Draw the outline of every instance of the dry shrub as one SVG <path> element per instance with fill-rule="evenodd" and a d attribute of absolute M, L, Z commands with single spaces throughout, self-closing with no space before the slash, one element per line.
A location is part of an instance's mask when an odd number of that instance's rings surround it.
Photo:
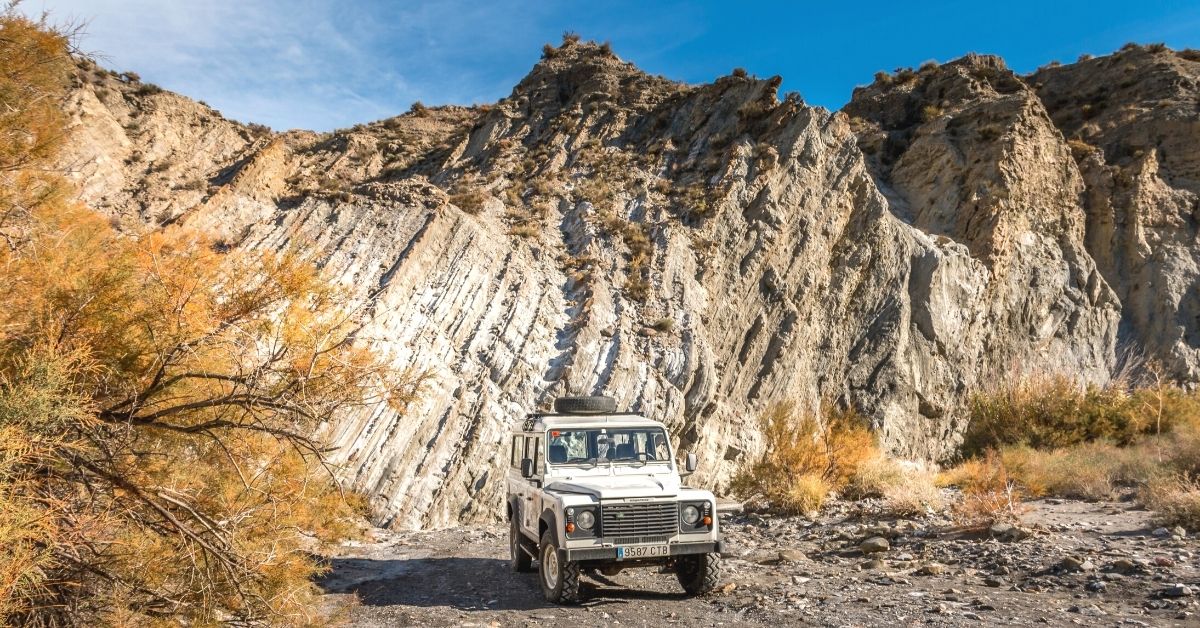
<path fill-rule="evenodd" d="M 1118 498 L 1123 489 L 1138 488 L 1140 500 L 1151 509 L 1159 509 L 1161 504 L 1167 504 L 1166 510 L 1186 510 L 1187 486 L 1200 478 L 1200 429 L 1188 423 L 1177 423 L 1168 434 L 1144 438 L 1135 444 L 1122 447 L 1108 442 L 1094 442 L 1047 450 L 1038 450 L 1025 446 L 1010 446 L 1001 450 L 1000 457 L 1011 478 L 1019 484 L 1023 493 L 1032 496 L 1052 496 L 1093 500 Z M 1179 499 L 1168 499 L 1163 496 L 1184 496 Z"/>
<path fill-rule="evenodd" d="M 459 191 L 449 196 L 449 201 L 460 209 L 469 214 L 475 215 L 481 212 L 485 207 L 488 195 L 480 190 L 474 189 L 470 190 Z"/>
<path fill-rule="evenodd" d="M 866 460 L 855 471 L 842 491 L 842 495 L 849 499 L 882 498 L 891 487 L 905 483 L 905 470 L 900 463 L 881 455 L 876 455 Z"/>
<path fill-rule="evenodd" d="M 0 109 L 0 233 L 9 247 L 20 237 L 20 223 L 41 207 L 62 201 L 69 188 L 55 170 L 57 155 L 66 135 L 67 115 L 60 105 L 74 65 L 67 53 L 71 33 L 20 16 L 14 5 L 6 3 L 7 8 L 0 9 Z"/>
<path fill-rule="evenodd" d="M 986 525 L 997 521 L 1016 520 L 1020 513 L 1020 495 L 1015 484 L 1010 478 L 1001 458 L 990 451 L 984 457 L 969 460 L 956 467 L 940 473 L 937 480 L 940 485 L 958 487 L 962 492 L 962 499 L 952 506 L 951 513 L 956 520 L 967 525 Z"/>
<path fill-rule="evenodd" d="M 1081 160 L 1096 152 L 1097 148 L 1077 138 L 1072 138 L 1067 142 L 1073 156 L 1077 160 Z"/>
<path fill-rule="evenodd" d="M 1119 482 L 1118 470 L 1121 460 L 1112 455 L 1120 451 L 1110 445 L 1098 444 L 1084 444 L 1076 447 L 1042 451 L 1026 447 L 1011 447 L 1002 451 L 1001 458 L 1013 479 L 1019 482 L 1024 493 L 1033 497 L 1051 495 L 1078 499 L 1097 500 L 1111 497 Z"/>
<path fill-rule="evenodd" d="M 778 510 L 783 513 L 812 515 L 818 512 L 831 492 L 832 488 L 827 480 L 818 475 L 812 474 L 804 474 L 795 477 L 783 493 L 777 496 L 775 504 Z"/>
<path fill-rule="evenodd" d="M 115 233 L 108 219 L 78 204 L 57 167 L 57 145 L 68 129 L 60 111 L 71 66 L 66 37 L 44 24 L 23 19 L 12 6 L 0 13 L 0 216 L 0 287 L 0 490 L 0 625 L 266 625 L 325 624 L 312 576 L 322 569 L 309 551 L 348 532 L 358 504 L 344 498 L 327 472 L 326 446 L 319 438 L 321 426 L 344 412 L 362 412 L 386 402 L 400 411 L 416 395 L 424 376 L 399 373 L 351 338 L 356 328 L 348 293 L 323 278 L 298 255 L 220 251 L 219 243 L 178 227 L 137 235 Z"/>
<path fill-rule="evenodd" d="M 1129 445 L 1148 434 L 1166 432 L 1181 424 L 1193 424 L 1200 413 L 1200 398 L 1168 383 L 1130 390 L 1118 385 L 1103 387 L 1082 385 L 1066 375 L 1042 375 L 1007 383 L 974 396 L 970 404 L 970 422 L 964 438 L 963 452 L 968 455 L 977 455 L 988 449 L 998 449 L 1006 446 L 1023 445 L 1038 449 L 1055 449 L 1098 440 L 1109 441 L 1119 445 Z"/>
<path fill-rule="evenodd" d="M 540 231 L 535 225 L 525 224 L 520 225 L 515 225 L 508 230 L 509 235 L 525 238 L 535 238 L 539 235 Z"/>
<path fill-rule="evenodd" d="M 998 450 L 1009 473 L 1028 494 L 1091 499 L 1112 498 L 1118 488 L 1143 485 L 1163 475 L 1179 474 L 1191 478 L 1200 474 L 1200 397 L 1159 379 L 1149 385 L 1127 389 L 1118 384 L 1105 388 L 1080 386 L 1064 376 L 1035 378 L 974 397 L 964 450 L 974 455 L 983 450 Z"/>
<path fill-rule="evenodd" d="M 878 455 L 873 436 L 860 416 L 852 409 L 834 409 L 828 402 L 820 416 L 799 409 L 794 402 L 781 402 L 771 406 L 763 416 L 762 427 L 767 450 L 762 458 L 742 471 L 734 482 L 734 490 L 745 495 L 760 495 L 773 510 L 794 514 L 812 514 L 818 510 L 828 492 L 846 487 L 862 464 Z"/>
<path fill-rule="evenodd" d="M 1178 525 L 1193 531 L 1200 530 L 1200 480 L 1179 476 L 1152 481 L 1142 490 L 1139 496 L 1141 501 L 1150 508 L 1156 511 L 1158 520 L 1165 525 Z"/>
<path fill-rule="evenodd" d="M 651 323 L 650 327 L 660 332 L 669 332 L 673 330 L 675 326 L 675 322 L 673 318 L 665 317 L 664 318 L 660 318 Z"/>

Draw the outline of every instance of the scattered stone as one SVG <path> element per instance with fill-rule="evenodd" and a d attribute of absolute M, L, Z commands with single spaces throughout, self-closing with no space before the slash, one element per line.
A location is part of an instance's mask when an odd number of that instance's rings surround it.
<path fill-rule="evenodd" d="M 890 544 L 886 538 L 876 536 L 867 539 L 860 544 L 859 547 L 863 554 L 869 554 L 888 551 Z"/>
<path fill-rule="evenodd" d="M 1029 530 L 1007 523 L 996 523 L 989 528 L 989 532 L 992 538 L 1005 542 L 1015 542 L 1026 539 L 1032 534 Z"/>
<path fill-rule="evenodd" d="M 916 575 L 925 576 L 933 576 L 942 575 L 947 570 L 944 564 L 933 562 L 924 565 L 917 569 L 915 573 Z"/>
<path fill-rule="evenodd" d="M 1084 562 L 1074 557 L 1068 556 L 1059 561 L 1056 566 L 1059 571 L 1074 572 L 1081 571 Z"/>
<path fill-rule="evenodd" d="M 793 549 L 783 549 L 778 552 L 778 558 L 780 562 L 791 563 L 801 562 L 805 560 L 806 556 L 801 551 Z"/>
<path fill-rule="evenodd" d="M 1077 613 L 1089 616 L 1106 616 L 1108 613 L 1104 611 L 1094 604 L 1086 606 L 1072 606 L 1069 610 L 1070 612 Z"/>
<path fill-rule="evenodd" d="M 1001 587 L 1005 585 L 1005 581 L 997 577 L 990 576 L 984 579 L 984 584 L 989 587 Z"/>
<path fill-rule="evenodd" d="M 1137 565 L 1131 559 L 1122 558 L 1112 562 L 1104 569 L 1107 571 L 1122 574 L 1128 574 L 1138 569 Z"/>
<path fill-rule="evenodd" d="M 1161 527 L 1152 531 L 1152 535 L 1156 537 L 1168 537 L 1171 535 L 1171 531 L 1165 527 Z"/>
<path fill-rule="evenodd" d="M 1181 584 L 1177 584 L 1159 591 L 1160 596 L 1170 598 L 1176 598 L 1189 597 L 1193 595 L 1193 591 L 1189 586 Z"/>

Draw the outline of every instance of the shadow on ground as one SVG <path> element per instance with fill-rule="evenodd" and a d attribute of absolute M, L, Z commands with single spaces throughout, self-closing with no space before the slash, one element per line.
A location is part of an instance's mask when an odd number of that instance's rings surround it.
<path fill-rule="evenodd" d="M 557 607 L 544 600 L 536 573 L 512 573 L 506 560 L 488 558 L 440 557 L 401 559 L 334 558 L 329 563 L 331 570 L 316 582 L 326 593 L 355 594 L 363 606 L 447 607 L 463 611 L 531 610 Z M 581 586 L 582 606 L 602 606 L 649 600 L 685 600 L 685 594 L 627 588 L 601 577 L 601 583 L 585 578 Z"/>

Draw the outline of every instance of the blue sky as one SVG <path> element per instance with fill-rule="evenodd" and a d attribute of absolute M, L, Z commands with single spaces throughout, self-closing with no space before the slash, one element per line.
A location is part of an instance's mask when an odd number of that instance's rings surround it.
<path fill-rule="evenodd" d="M 1094 1 L 922 2 L 723 3 L 706 2 L 514 2 L 319 0 L 25 0 L 26 12 L 48 10 L 56 20 L 77 19 L 89 22 L 81 47 L 112 69 L 137 71 L 144 79 L 208 103 L 234 119 L 264 123 L 277 129 L 300 128 L 327 130 L 403 113 L 414 100 L 435 104 L 492 102 L 506 95 L 538 60 L 542 43 L 559 41 L 564 30 L 578 31 L 586 39 L 610 40 L 617 54 L 649 72 L 692 83 L 707 82 L 740 66 L 759 76 L 783 75 L 782 91 L 799 91 L 807 102 L 834 109 L 843 105 L 856 85 L 868 83 L 876 70 L 918 65 L 928 59 L 944 61 L 972 52 L 1001 54 L 1014 69 L 1025 73 L 1051 60 L 1072 61 L 1082 53 L 1106 54 L 1128 41 L 1165 42 L 1174 48 L 1200 47 L 1200 3 L 1179 1 Z"/>

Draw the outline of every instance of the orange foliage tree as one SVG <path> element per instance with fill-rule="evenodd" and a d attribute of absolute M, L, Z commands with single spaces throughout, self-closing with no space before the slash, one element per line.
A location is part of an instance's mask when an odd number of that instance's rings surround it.
<path fill-rule="evenodd" d="M 0 223 L 9 245 L 0 250 L 0 462 L 0 621 L 28 624 L 138 624 L 165 621 L 302 624 L 315 622 L 312 577 L 319 568 L 308 552 L 314 542 L 344 534 L 354 508 L 332 479 L 319 435 L 324 423 L 344 412 L 383 402 L 402 408 L 419 392 L 422 376 L 393 372 L 354 339 L 355 322 L 341 291 L 322 279 L 312 266 L 293 256 L 219 252 L 201 235 L 178 228 L 135 237 L 114 232 L 102 216 L 65 200 L 63 181 L 50 169 L 64 126 L 60 108 L 71 63 L 67 34 L 21 16 L 11 8 L 0 16 L 0 111 L 0 175 L 7 185 L 0 201 Z"/>

